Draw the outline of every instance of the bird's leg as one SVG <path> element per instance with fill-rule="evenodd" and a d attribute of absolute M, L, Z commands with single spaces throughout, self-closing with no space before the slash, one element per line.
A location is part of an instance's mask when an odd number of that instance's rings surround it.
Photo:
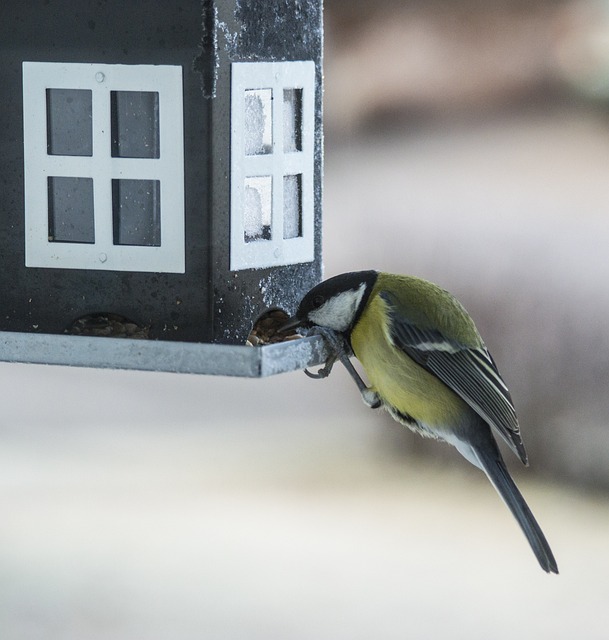
<path fill-rule="evenodd" d="M 306 368 L 304 373 L 310 377 L 318 379 L 328 377 L 334 364 L 338 359 L 344 365 L 347 371 L 356 384 L 362 396 L 364 403 L 371 408 L 379 408 L 381 404 L 380 398 L 376 392 L 368 388 L 352 364 L 350 360 L 351 351 L 342 335 L 330 329 L 323 327 L 313 327 L 307 335 L 319 335 L 324 338 L 331 348 L 331 353 L 324 366 L 315 373 L 309 372 Z"/>

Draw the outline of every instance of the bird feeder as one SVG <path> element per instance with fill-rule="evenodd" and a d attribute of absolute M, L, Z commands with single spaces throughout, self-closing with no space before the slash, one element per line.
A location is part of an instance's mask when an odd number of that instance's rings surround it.
<path fill-rule="evenodd" d="M 3 183 L 0 204 L 0 360 L 75 365 L 256 376 L 303 368 L 324 359 L 323 342 L 317 337 L 252 348 L 244 345 L 258 317 L 267 309 L 293 310 L 301 296 L 321 278 L 321 98 L 322 0 L 283 0 L 279 2 L 245 2 L 241 0 L 186 0 L 154 3 L 65 0 L 38 2 L 4 0 L 0 9 L 0 175 Z"/>

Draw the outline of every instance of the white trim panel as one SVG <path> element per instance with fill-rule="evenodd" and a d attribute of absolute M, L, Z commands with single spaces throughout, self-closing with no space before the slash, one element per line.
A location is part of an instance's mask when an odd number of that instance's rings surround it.
<path fill-rule="evenodd" d="M 315 66 L 313 61 L 291 61 L 287 62 L 262 62 L 232 63 L 231 68 L 231 189 L 230 270 L 271 267 L 314 261 L 314 196 Z M 262 212 L 264 234 L 253 240 L 248 238 L 248 225 L 251 226 L 251 194 L 246 194 L 246 179 L 261 176 L 271 177 L 270 193 L 261 192 L 261 202 L 267 202 L 270 196 L 271 210 Z M 284 202 L 284 176 L 299 175 L 299 188 L 300 232 L 296 237 L 284 237 L 284 206 L 295 206 Z M 284 90 L 298 89 L 299 103 L 296 108 L 299 112 L 296 117 L 298 148 L 285 151 L 284 136 L 290 135 L 292 129 L 284 123 Z M 259 153 L 251 153 L 251 114 L 246 116 L 246 91 L 260 92 L 261 117 L 260 126 L 261 149 Z M 271 138 L 270 149 L 262 145 L 267 145 L 269 128 L 268 118 L 271 118 Z M 273 91 L 269 109 L 264 90 Z"/>
<path fill-rule="evenodd" d="M 29 267 L 183 273 L 185 268 L 184 206 L 184 144 L 182 70 L 181 66 L 151 65 L 120 65 L 72 63 L 23 62 L 26 263 Z M 157 92 L 159 102 L 159 158 L 133 158 L 111 157 L 111 121 L 110 108 L 112 91 Z M 160 184 L 160 246 L 137 246 L 113 244 L 112 179 L 158 180 Z M 84 89 L 92 92 L 92 156 L 49 155 L 47 151 L 47 89 Z M 59 242 L 49 240 L 49 199 L 47 181 L 49 177 L 80 177 L 93 179 L 95 232 L 95 243 Z"/>

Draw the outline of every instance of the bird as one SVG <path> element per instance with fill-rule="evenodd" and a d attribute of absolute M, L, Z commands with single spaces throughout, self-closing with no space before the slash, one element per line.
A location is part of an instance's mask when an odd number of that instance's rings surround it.
<path fill-rule="evenodd" d="M 337 359 L 345 365 L 358 386 L 365 404 L 372 408 L 384 408 L 398 422 L 425 437 L 433 438 L 453 445 L 464 458 L 484 472 L 517 521 L 543 570 L 549 573 L 558 573 L 557 563 L 544 534 L 508 471 L 494 435 L 500 436 L 525 466 L 529 464 L 511 394 L 471 317 L 460 302 L 450 293 L 432 282 L 413 276 L 366 270 L 344 273 L 330 278 L 313 287 L 301 300 L 294 315 L 283 325 L 282 330 L 298 330 L 321 334 L 328 342 L 331 354 L 322 368 L 316 373 L 306 372 L 312 377 L 327 377 Z M 360 362 L 368 380 L 368 387 L 349 360 L 352 355 Z"/>

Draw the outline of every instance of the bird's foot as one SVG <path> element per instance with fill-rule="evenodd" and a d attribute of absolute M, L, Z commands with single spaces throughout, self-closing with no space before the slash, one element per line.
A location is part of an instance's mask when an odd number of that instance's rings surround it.
<path fill-rule="evenodd" d="M 323 367 L 317 370 L 317 372 L 312 372 L 307 369 L 304 369 L 304 373 L 309 377 L 313 379 L 323 379 L 329 376 L 336 361 L 336 357 L 330 357 L 325 363 Z"/>
<path fill-rule="evenodd" d="M 336 332 L 328 328 L 315 326 L 307 332 L 307 336 L 319 335 L 325 340 L 331 352 L 323 367 L 316 372 L 312 372 L 307 369 L 303 370 L 307 376 L 314 379 L 323 379 L 329 376 L 335 363 L 338 359 L 342 360 L 343 356 L 347 357 L 345 351 L 346 351 L 344 338 Z"/>

